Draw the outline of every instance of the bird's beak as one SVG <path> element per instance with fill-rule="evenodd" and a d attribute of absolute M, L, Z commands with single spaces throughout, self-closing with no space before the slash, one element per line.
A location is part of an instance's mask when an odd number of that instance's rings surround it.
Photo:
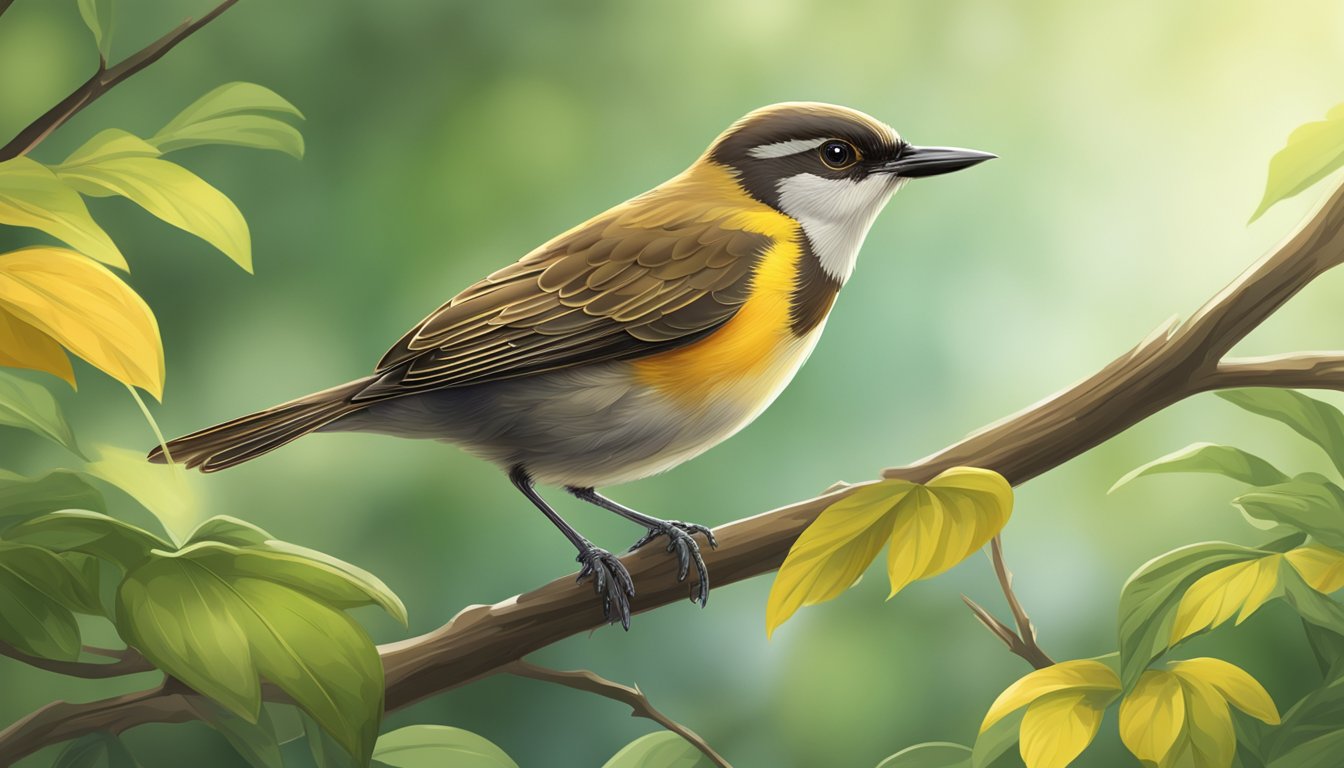
<path fill-rule="evenodd" d="M 975 150 L 945 147 L 926 147 L 908 146 L 903 150 L 898 158 L 880 166 L 881 171 L 907 178 L 914 178 L 944 174 L 964 169 L 996 157 L 995 154 Z"/>

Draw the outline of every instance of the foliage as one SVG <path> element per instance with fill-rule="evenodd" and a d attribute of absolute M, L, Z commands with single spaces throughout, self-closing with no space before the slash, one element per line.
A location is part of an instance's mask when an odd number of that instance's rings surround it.
<path fill-rule="evenodd" d="M 1262 199 L 1252 216 L 1252 222 L 1279 201 L 1295 196 L 1344 166 L 1344 103 L 1329 110 L 1324 120 L 1304 124 L 1291 133 L 1284 148 L 1274 155 L 1270 160 L 1267 186 Z"/>
<path fill-rule="evenodd" d="M 773 584 L 767 606 L 767 633 L 772 633 L 801 607 L 832 599 L 856 583 L 884 546 L 888 548 L 887 567 L 891 598 L 911 582 L 943 573 L 982 547 L 1004 527 L 1012 511 L 1012 488 L 997 472 L 965 467 L 950 469 L 923 485 L 902 480 L 887 480 L 859 489 L 826 508 L 793 544 Z"/>

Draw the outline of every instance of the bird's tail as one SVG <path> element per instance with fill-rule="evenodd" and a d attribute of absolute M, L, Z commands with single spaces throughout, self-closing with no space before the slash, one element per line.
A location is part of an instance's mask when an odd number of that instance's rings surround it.
<path fill-rule="evenodd" d="M 147 457 L 151 462 L 166 463 L 170 454 L 173 461 L 191 469 L 198 468 L 203 472 L 213 472 L 240 464 L 269 452 L 364 407 L 365 403 L 352 403 L 351 398 L 369 384 L 369 378 L 352 382 L 204 429 L 170 441 L 165 445 L 154 448 Z"/>

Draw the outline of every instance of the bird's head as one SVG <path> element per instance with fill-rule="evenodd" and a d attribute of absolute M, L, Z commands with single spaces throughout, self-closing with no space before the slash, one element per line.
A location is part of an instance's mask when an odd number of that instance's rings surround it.
<path fill-rule="evenodd" d="M 708 149 L 703 159 L 727 168 L 747 194 L 801 223 L 828 272 L 841 281 L 848 278 L 859 245 L 876 215 L 905 180 L 952 172 L 973 166 L 996 155 L 973 150 L 942 147 L 919 147 L 906 142 L 889 126 L 857 110 L 821 103 L 799 102 L 772 105 L 749 113 L 724 132 Z"/>

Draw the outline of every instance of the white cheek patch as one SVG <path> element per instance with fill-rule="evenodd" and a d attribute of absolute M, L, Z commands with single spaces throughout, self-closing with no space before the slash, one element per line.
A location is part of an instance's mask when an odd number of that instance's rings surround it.
<path fill-rule="evenodd" d="M 816 148 L 827 140 L 823 139 L 795 139 L 757 146 L 747 151 L 748 156 L 757 159 L 768 159 L 785 157 L 811 150 Z"/>
<path fill-rule="evenodd" d="M 854 269 L 858 253 L 875 218 L 904 180 L 889 174 L 873 174 L 861 180 L 824 178 L 813 174 L 800 174 L 780 180 L 778 187 L 781 209 L 801 224 L 823 269 L 842 284 L 847 281 Z"/>

